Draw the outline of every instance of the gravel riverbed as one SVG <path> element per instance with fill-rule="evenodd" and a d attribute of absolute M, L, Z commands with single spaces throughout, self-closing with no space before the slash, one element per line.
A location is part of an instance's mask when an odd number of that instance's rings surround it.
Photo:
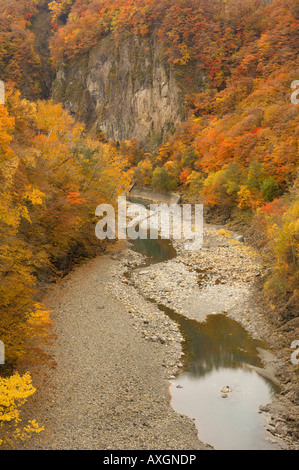
<path fill-rule="evenodd" d="M 52 288 L 44 302 L 52 310 L 53 326 L 56 338 L 49 350 L 57 364 L 55 368 L 50 370 L 29 405 L 30 412 L 46 430 L 26 443 L 26 447 L 32 449 L 69 449 L 132 450 L 137 449 L 193 450 L 210 448 L 198 440 L 196 428 L 192 420 L 175 412 L 170 405 L 169 384 L 168 379 L 180 367 L 181 347 L 181 336 L 176 325 L 126 283 L 123 273 L 127 267 L 140 262 L 140 257 L 127 248 L 89 262 L 75 270 L 59 285 Z"/>
<path fill-rule="evenodd" d="M 294 438 L 298 416 L 295 383 L 292 378 L 288 380 L 285 352 L 279 353 L 279 338 L 283 333 L 273 329 L 255 299 L 254 283 L 262 274 L 263 270 L 255 253 L 243 244 L 235 241 L 235 234 L 230 234 L 214 226 L 205 226 L 205 245 L 201 251 L 186 252 L 182 242 L 174 242 L 178 257 L 162 263 L 142 267 L 143 257 L 132 250 L 128 244 L 119 242 L 107 255 L 93 260 L 78 268 L 59 284 L 50 288 L 45 303 L 53 312 L 53 327 L 56 338 L 49 350 L 58 365 L 49 371 L 29 404 L 38 422 L 45 427 L 45 431 L 38 436 L 32 438 L 26 446 L 32 449 L 101 449 L 105 450 L 146 449 L 187 450 L 210 449 L 210 445 L 199 441 L 193 420 L 175 412 L 170 405 L 169 383 L 182 367 L 182 336 L 176 323 L 163 313 L 150 299 L 192 319 L 203 321 L 207 315 L 223 313 L 238 321 L 256 338 L 266 340 L 276 353 L 269 352 L 262 357 L 265 367 L 264 374 L 272 379 L 285 381 L 282 394 L 260 411 L 266 415 L 271 434 L 280 438 L 282 447 L 299 449 Z"/>

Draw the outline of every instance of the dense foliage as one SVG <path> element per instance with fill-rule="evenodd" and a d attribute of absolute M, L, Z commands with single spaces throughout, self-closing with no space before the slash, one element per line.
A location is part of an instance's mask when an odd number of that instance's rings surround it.
<path fill-rule="evenodd" d="M 1 80 L 10 81 L 18 86 L 28 98 L 35 99 L 41 95 L 41 79 L 42 63 L 41 58 L 36 49 L 36 38 L 35 34 L 32 30 L 32 24 L 38 11 L 37 6 L 39 0 L 29 0 L 19 1 L 3 0 L 0 4 L 0 62 Z"/>
<path fill-rule="evenodd" d="M 298 197 L 298 152 L 299 106 L 291 103 L 291 82 L 299 79 L 298 58 L 298 31 L 299 5 L 297 0 L 162 0 L 0 0 L 0 79 L 7 83 L 6 106 L 0 105 L 0 336 L 6 346 L 7 376 L 0 378 L 0 430 L 10 422 L 12 427 L 10 438 L 24 437 L 41 430 L 35 420 L 20 430 L 19 408 L 34 391 L 29 374 L 20 375 L 15 372 L 22 361 L 47 359 L 40 346 L 49 333 L 50 315 L 35 299 L 40 283 L 64 272 L 72 257 L 94 253 L 93 213 L 98 203 L 111 201 L 129 184 L 128 167 L 133 168 L 135 183 L 161 190 L 176 190 L 195 201 L 203 199 L 209 208 L 223 217 L 254 224 L 263 234 L 271 273 L 265 286 L 271 296 L 284 296 L 295 312 L 298 299 L 299 214 Z M 62 62 L 67 63 L 87 54 L 104 37 L 110 35 L 116 48 L 133 35 L 163 44 L 166 60 L 171 64 L 186 95 L 189 117 L 161 147 L 146 153 L 133 141 L 120 143 L 119 147 L 85 134 L 84 125 L 77 122 L 58 104 L 43 100 L 45 64 L 50 70 Z M 48 64 L 44 47 L 49 34 L 52 64 Z"/>
<path fill-rule="evenodd" d="M 36 301 L 36 289 L 41 282 L 63 275 L 71 259 L 95 254 L 98 246 L 94 232 L 95 223 L 94 214 L 96 206 L 103 202 L 113 202 L 127 185 L 128 179 L 124 171 L 126 161 L 113 145 L 89 139 L 84 133 L 84 126 L 75 122 L 60 105 L 44 101 L 30 102 L 21 98 L 19 92 L 6 90 L 6 106 L 0 105 L 0 303 L 1 312 L 0 325 L 0 337 L 5 346 L 6 371 L 14 370 L 25 360 L 40 361 L 47 358 L 41 347 L 48 337 L 50 321 L 49 312 Z M 0 407 L 0 427 L 11 415 L 13 420 L 15 415 Z M 20 384 L 21 378 L 3 382 L 0 377 L 0 393 L 13 383 Z"/>

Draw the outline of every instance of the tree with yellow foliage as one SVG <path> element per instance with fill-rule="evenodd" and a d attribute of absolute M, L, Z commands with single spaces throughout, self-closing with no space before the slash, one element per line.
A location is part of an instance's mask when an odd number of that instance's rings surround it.
<path fill-rule="evenodd" d="M 31 378 L 29 372 L 21 376 L 17 373 L 16 373 L 7 378 L 0 378 L 0 446 L 10 446 L 17 440 L 24 440 L 30 437 L 34 433 L 40 433 L 44 428 L 39 426 L 35 420 L 29 420 L 26 425 L 22 424 L 20 407 L 25 404 L 28 398 L 37 390 L 33 387 Z M 7 428 L 11 431 L 8 435 Z"/>

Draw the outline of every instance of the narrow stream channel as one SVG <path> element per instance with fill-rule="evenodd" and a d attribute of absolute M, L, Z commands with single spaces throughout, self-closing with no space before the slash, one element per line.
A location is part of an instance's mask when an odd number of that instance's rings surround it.
<path fill-rule="evenodd" d="M 266 431 L 263 418 L 259 411 L 259 406 L 270 402 L 275 394 L 279 392 L 279 388 L 276 384 L 259 373 L 255 368 L 262 370 L 263 366 L 259 354 L 259 349 L 267 349 L 267 345 L 261 341 L 253 339 L 240 324 L 221 313 L 208 316 L 205 322 L 201 323 L 178 314 L 171 309 L 163 305 L 157 305 L 161 310 L 177 323 L 184 338 L 183 349 L 184 353 L 183 370 L 175 379 L 171 381 L 170 390 L 173 408 L 178 412 L 186 415 L 194 419 L 198 431 L 199 439 L 211 445 L 217 450 L 273 450 L 279 447 L 270 441 L 272 435 Z M 141 240 L 132 241 L 134 249 L 147 257 L 146 266 L 162 262 L 173 258 L 177 255 L 170 240 Z M 148 202 L 134 199 L 131 202 L 148 206 Z M 232 392 L 226 393 L 222 391 L 227 385 Z"/>

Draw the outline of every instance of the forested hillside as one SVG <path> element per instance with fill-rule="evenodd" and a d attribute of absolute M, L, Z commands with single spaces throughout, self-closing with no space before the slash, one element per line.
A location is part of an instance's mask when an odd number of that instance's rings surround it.
<path fill-rule="evenodd" d="M 116 50 L 121 51 L 121 45 L 130 37 L 158 39 L 163 47 L 166 60 L 174 68 L 177 81 L 184 92 L 189 118 L 166 138 L 160 148 L 142 154 L 131 160 L 136 163 L 135 180 L 140 185 L 150 185 L 161 190 L 177 190 L 189 195 L 203 197 L 206 205 L 223 214 L 225 220 L 232 217 L 248 222 L 253 220 L 270 239 L 270 263 L 275 265 L 266 286 L 275 294 L 295 293 L 298 283 L 297 270 L 298 248 L 298 120 L 298 107 L 291 102 L 291 85 L 298 77 L 298 2 L 291 0 L 278 0 L 270 3 L 257 0 L 172 1 L 144 0 L 91 1 L 63 1 L 51 3 L 55 31 L 51 44 L 53 62 L 58 66 L 62 62 L 70 63 L 89 53 L 104 37 L 113 36 Z"/>
<path fill-rule="evenodd" d="M 0 105 L 0 337 L 6 346 L 6 377 L 0 379 L 0 394 L 6 398 L 0 406 L 0 439 L 2 426 L 12 423 L 11 437 L 24 437 L 40 429 L 35 421 L 25 430 L 18 430 L 19 406 L 34 392 L 29 374 L 11 375 L 13 371 L 21 370 L 25 357 L 35 361 L 48 360 L 41 347 L 49 332 L 50 315 L 37 300 L 40 284 L 63 275 L 76 258 L 94 255 L 100 248 L 94 236 L 94 210 L 100 202 L 114 202 L 119 194 L 132 183 L 165 191 L 181 192 L 186 201 L 204 201 L 212 218 L 253 228 L 269 271 L 264 288 L 272 303 L 278 305 L 284 322 L 298 314 L 299 199 L 298 153 L 299 105 L 291 101 L 291 84 L 299 78 L 298 48 L 299 5 L 297 0 L 275 0 L 269 3 L 258 0 L 115 0 L 0 0 L 0 78 L 6 85 L 6 105 Z M 157 81 L 161 75 L 166 84 L 167 98 L 154 124 L 149 122 L 143 135 L 152 128 L 151 140 L 139 144 L 136 135 L 127 135 L 134 126 L 124 124 L 126 140 L 119 142 L 112 138 L 119 114 L 117 103 L 122 101 L 121 86 L 112 88 L 115 98 L 109 112 L 96 105 L 92 92 L 86 97 L 87 63 L 94 50 L 105 41 L 106 53 L 112 57 L 109 84 L 120 84 L 122 52 L 134 40 L 148 56 L 148 76 L 140 75 L 143 64 L 136 65 L 140 58 L 133 57 L 127 62 L 137 66 L 132 75 L 138 85 L 138 91 L 150 86 L 151 72 Z M 106 113 L 105 121 L 114 120 L 108 136 L 99 124 L 99 113 Z M 64 91 L 58 90 L 60 73 L 63 68 L 76 71 L 64 79 Z M 70 95 L 69 89 L 80 82 L 82 87 Z M 171 118 L 162 120 L 164 109 Z M 128 115 L 120 114 L 121 119 L 135 119 Z"/>

